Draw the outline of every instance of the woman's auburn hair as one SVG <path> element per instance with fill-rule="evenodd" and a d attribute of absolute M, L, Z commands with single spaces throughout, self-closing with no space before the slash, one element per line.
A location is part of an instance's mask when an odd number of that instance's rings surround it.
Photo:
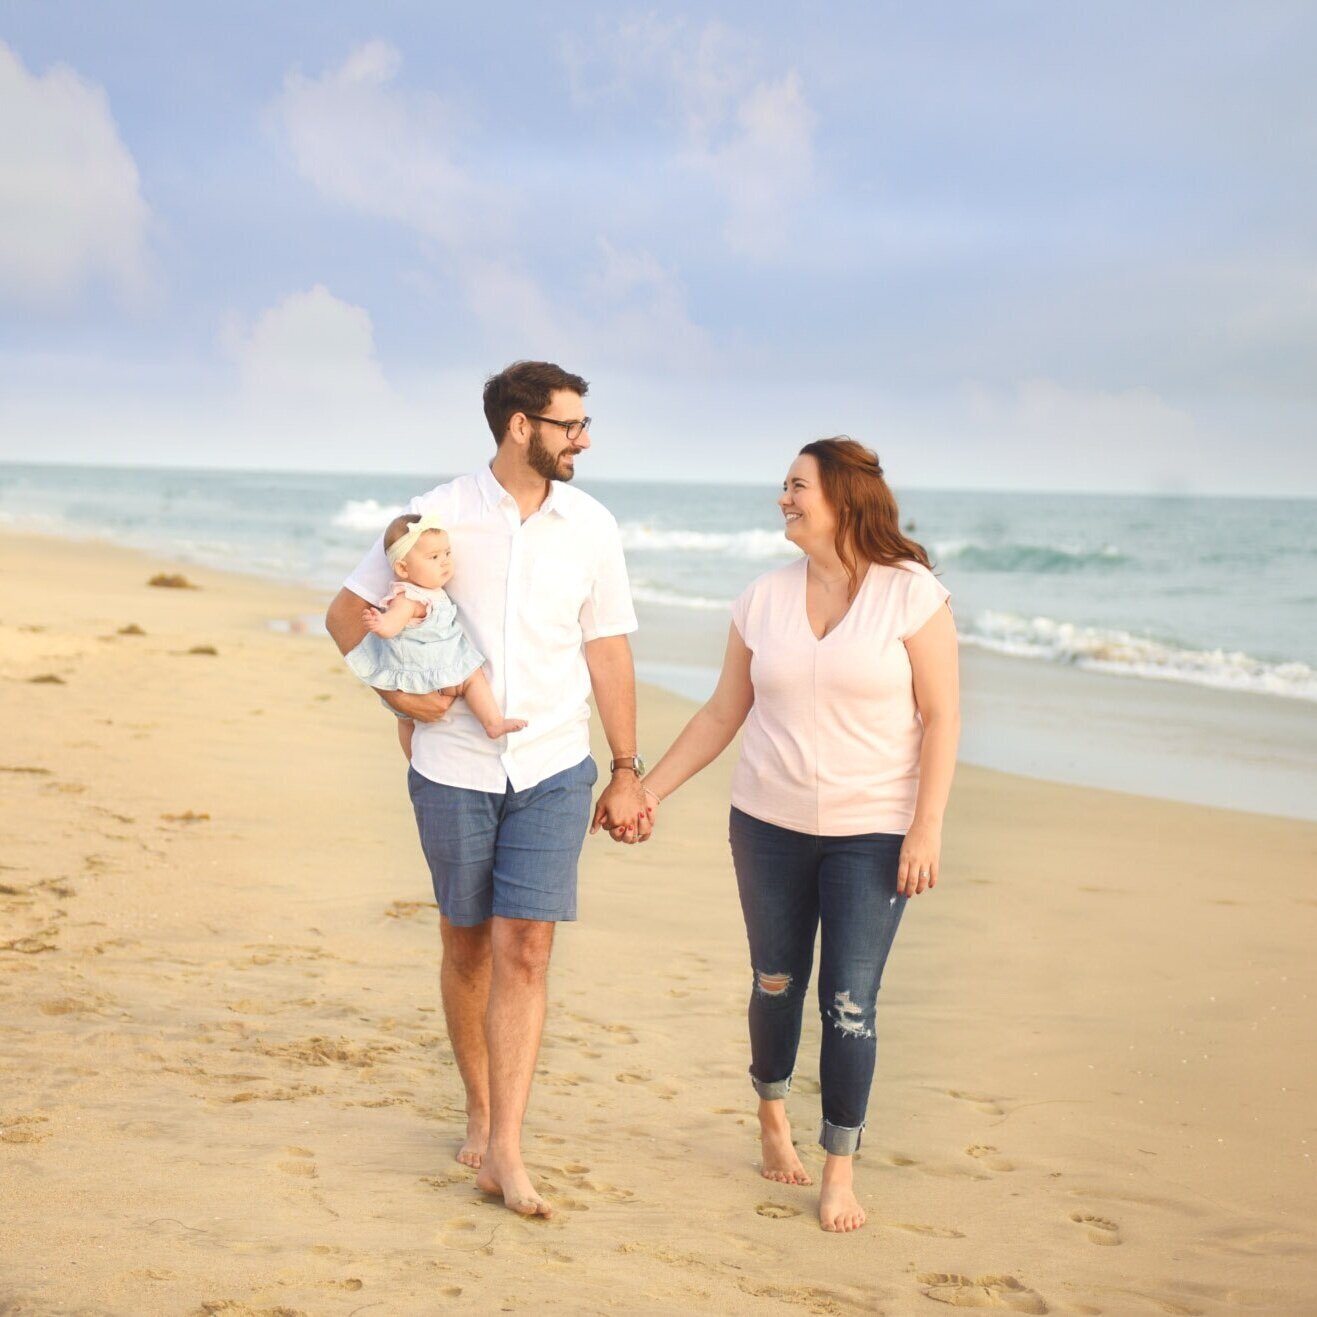
<path fill-rule="evenodd" d="M 799 452 L 814 457 L 819 465 L 821 490 L 837 517 L 835 549 L 850 578 L 849 593 L 855 595 L 862 563 L 894 566 L 911 560 L 931 570 L 930 559 L 922 546 L 901 533 L 898 504 L 883 475 L 879 459 L 873 451 L 846 435 L 809 442 Z"/>

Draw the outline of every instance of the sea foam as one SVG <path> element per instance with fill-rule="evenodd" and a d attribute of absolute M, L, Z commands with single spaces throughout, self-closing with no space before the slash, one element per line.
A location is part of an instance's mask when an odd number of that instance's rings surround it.
<path fill-rule="evenodd" d="M 381 532 L 390 521 L 405 510 L 403 505 L 382 504 L 374 499 L 368 498 L 360 500 L 347 500 L 332 518 L 332 524 L 336 527 L 352 530 L 376 530 Z"/>
<path fill-rule="evenodd" d="M 732 532 L 716 532 L 685 529 L 659 529 L 642 522 L 625 522 L 619 528 L 624 550 L 650 552 L 670 551 L 718 554 L 748 559 L 764 559 L 795 556 L 800 553 L 784 536 L 781 531 L 754 529 Z"/>
<path fill-rule="evenodd" d="M 1269 662 L 1238 651 L 1191 649 L 1116 629 L 1088 627 L 1043 617 L 1026 618 L 1005 612 L 983 611 L 960 636 L 962 643 L 1016 656 L 1046 660 L 1109 673 L 1189 683 L 1223 689 L 1281 696 L 1317 702 L 1317 672 L 1304 662 Z"/>

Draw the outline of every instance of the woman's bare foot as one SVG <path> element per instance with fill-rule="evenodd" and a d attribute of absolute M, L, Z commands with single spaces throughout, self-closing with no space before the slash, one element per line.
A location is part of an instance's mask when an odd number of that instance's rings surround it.
<path fill-rule="evenodd" d="M 486 1193 L 502 1196 L 507 1207 L 523 1216 L 549 1218 L 553 1213 L 551 1206 L 536 1192 L 526 1171 L 519 1158 L 500 1161 L 487 1152 L 476 1180 L 477 1188 Z"/>
<path fill-rule="evenodd" d="M 480 1169 L 487 1148 L 489 1128 L 487 1116 L 469 1115 L 465 1141 L 456 1155 L 456 1161 L 474 1169 Z"/>
<path fill-rule="evenodd" d="M 825 1160 L 819 1206 L 820 1225 L 824 1230 L 843 1233 L 857 1230 L 865 1224 L 866 1216 L 853 1191 L 852 1168 L 853 1157 L 837 1156 L 829 1154 Z"/>
<path fill-rule="evenodd" d="M 761 1173 L 764 1178 L 784 1184 L 809 1185 L 812 1181 L 802 1164 L 792 1141 L 789 1122 L 785 1113 L 784 1100 L 761 1100 L 759 1106 L 762 1160 Z"/>
<path fill-rule="evenodd" d="M 487 736 L 491 739 L 498 739 L 508 734 L 523 730 L 528 724 L 526 720 L 510 719 L 501 719 L 492 721 L 484 725 Z"/>

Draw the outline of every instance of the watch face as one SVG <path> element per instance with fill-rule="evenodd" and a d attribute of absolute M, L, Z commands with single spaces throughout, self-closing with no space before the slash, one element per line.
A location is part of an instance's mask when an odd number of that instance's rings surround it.
<path fill-rule="evenodd" d="M 634 757 L 634 766 L 637 776 L 643 776 L 646 771 L 646 765 L 638 751 Z"/>

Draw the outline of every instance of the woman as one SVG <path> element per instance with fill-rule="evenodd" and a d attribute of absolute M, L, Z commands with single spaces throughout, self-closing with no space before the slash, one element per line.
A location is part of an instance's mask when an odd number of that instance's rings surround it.
<path fill-rule="evenodd" d="M 730 840 L 755 976 L 749 1010 L 752 1080 L 759 1097 L 763 1176 L 783 1184 L 811 1184 L 792 1143 L 784 1102 L 793 1073 L 817 927 L 823 928 L 818 993 L 823 1030 L 820 1066 L 823 1118 L 819 1139 L 826 1152 L 819 1207 L 822 1228 L 850 1232 L 866 1220 L 852 1186 L 852 1159 L 861 1139 L 876 1053 L 875 1008 L 882 972 L 907 899 L 935 886 L 939 874 L 942 820 L 953 774 L 959 725 L 956 634 L 946 591 L 931 573 L 924 549 L 900 534 L 897 506 L 874 453 L 847 437 L 806 444 L 790 468 L 779 500 L 787 537 L 805 557 L 756 579 L 735 603 L 723 668 L 716 691 L 645 780 L 651 809 L 719 755 L 745 722 L 741 754 L 733 777 Z"/>

